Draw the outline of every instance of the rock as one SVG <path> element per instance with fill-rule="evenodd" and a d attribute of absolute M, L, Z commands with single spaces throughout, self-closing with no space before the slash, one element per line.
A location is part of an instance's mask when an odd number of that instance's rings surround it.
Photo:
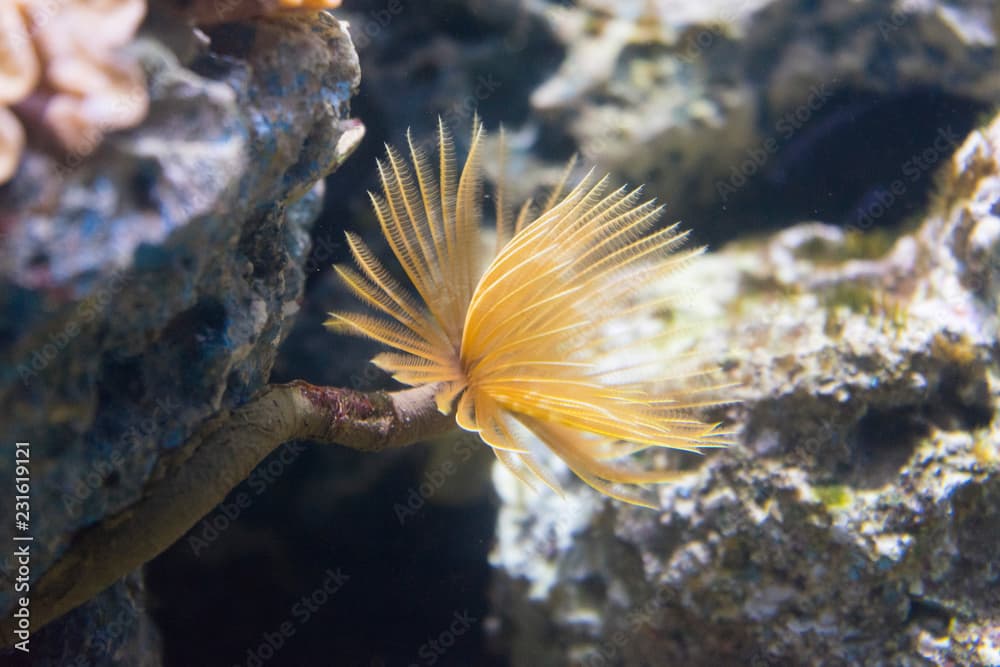
<path fill-rule="evenodd" d="M 81 528 L 126 508 L 139 497 L 160 455 L 180 445 L 205 418 L 244 401 L 268 380 L 278 345 L 289 331 L 302 297 L 310 228 L 323 202 L 323 177 L 344 162 L 364 133 L 363 125 L 349 118 L 349 101 L 359 84 L 358 58 L 343 25 L 324 12 L 218 26 L 206 37 L 164 15 L 156 17 L 132 47 L 146 71 L 150 102 L 149 117 L 136 129 L 112 135 L 87 159 L 60 159 L 30 152 L 16 179 L 0 190 L 2 244 L 0 258 L 0 421 L 6 434 L 31 443 L 33 579 L 40 576 Z M 140 664 L 135 657 L 149 648 L 135 576 L 129 592 L 124 581 L 37 635 L 37 642 L 58 638 L 67 653 L 62 660 L 83 656 L 93 664 Z M 125 630 L 101 645 L 90 636 L 94 619 L 117 618 L 121 613 Z M 9 544 L 13 523 L 13 506 L 0 505 L 0 534 Z M 9 581 L 0 587 L 0 611 L 6 614 L 13 603 Z M 10 478 L 13 457 L 0 459 L 0 478 Z M 12 575 L 9 560 L 3 567 L 5 580 Z M 52 655 L 52 664 L 68 664 Z"/>
<path fill-rule="evenodd" d="M 640 184 L 668 205 L 671 217 L 691 222 L 701 239 L 714 245 L 740 236 L 751 226 L 777 228 L 811 218 L 838 225 L 892 227 L 923 207 L 930 182 L 927 175 L 1000 99 L 999 9 L 987 0 L 888 2 L 873 0 L 798 3 L 779 0 L 714 0 L 691 2 L 585 0 L 578 2 L 506 0 L 498 2 L 436 0 L 418 6 L 399 1 L 359 0 L 344 8 L 366 69 L 364 111 L 378 137 L 395 144 L 410 126 L 419 142 L 429 137 L 438 114 L 454 129 L 461 149 L 474 109 L 491 129 L 503 122 L 512 152 L 507 187 L 512 200 L 521 201 L 554 183 L 571 153 L 626 182 Z M 899 167 L 928 149 L 948 129 L 955 138 L 913 181 Z M 875 222 L 864 211 L 898 180 L 905 191 Z M 376 144 L 358 163 L 375 159 Z M 496 165 L 486 165 L 490 177 L 496 179 Z"/>
<path fill-rule="evenodd" d="M 832 223 L 853 223 L 850 196 L 862 200 L 881 184 L 878 153 L 857 173 L 858 154 L 883 141 L 901 151 L 922 138 L 926 124 L 931 136 L 944 119 L 962 136 L 971 128 L 975 110 L 986 111 L 1000 99 L 997 33 L 1000 9 L 986 1 L 891 3 L 873 1 L 796 3 L 777 0 L 714 0 L 706 2 L 587 1 L 567 5 L 560 2 L 524 3 L 528 13 L 542 18 L 567 52 L 560 68 L 531 93 L 531 111 L 523 125 L 538 139 L 529 160 L 549 161 L 536 144 L 564 143 L 575 148 L 587 161 L 631 183 L 642 183 L 668 203 L 677 218 L 703 221 L 698 232 L 711 241 L 734 238 L 749 224 L 776 226 L 812 214 Z M 815 173 L 827 174 L 839 185 L 837 198 L 806 179 L 825 180 Z M 907 157 L 892 154 L 887 168 L 895 167 Z M 809 186 L 816 189 L 798 201 L 793 195 Z M 885 174 L 886 183 L 900 175 Z"/>
<path fill-rule="evenodd" d="M 721 414 L 738 433 L 738 445 L 696 461 L 675 457 L 687 474 L 679 483 L 659 487 L 661 512 L 646 511 L 597 498 L 591 490 L 569 481 L 566 503 L 548 494 L 533 495 L 498 471 L 494 474 L 503 500 L 495 549 L 494 622 L 516 665 L 601 665 L 996 664 L 1000 647 L 996 554 L 1000 552 L 1000 363 L 998 345 L 996 212 L 1000 203 L 1000 116 L 967 138 L 947 166 L 937 198 L 919 228 L 881 249 L 867 236 L 820 224 L 797 226 L 761 241 L 736 243 L 694 264 L 688 285 L 707 285 L 678 316 L 711 322 L 677 345 L 691 347 L 722 363 L 738 403 Z"/>

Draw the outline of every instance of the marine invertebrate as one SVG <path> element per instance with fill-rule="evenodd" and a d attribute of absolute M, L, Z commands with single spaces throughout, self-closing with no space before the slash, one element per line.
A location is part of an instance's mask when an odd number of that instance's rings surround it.
<path fill-rule="evenodd" d="M 638 190 L 608 190 L 607 179 L 588 178 L 563 194 L 570 171 L 534 217 L 529 203 L 512 220 L 500 187 L 497 198 L 498 254 L 482 269 L 478 258 L 482 191 L 480 177 L 483 132 L 477 121 L 470 154 L 459 177 L 448 132 L 440 129 L 440 179 L 419 149 L 410 144 L 415 173 L 393 149 L 381 167 L 386 196 L 372 196 L 386 233 L 424 303 L 410 297 L 355 236 L 348 237 L 361 271 L 343 267 L 338 270 L 355 292 L 391 319 L 345 313 L 333 317 L 339 326 L 382 339 L 403 352 L 379 356 L 379 364 L 413 387 L 401 391 L 365 393 L 298 382 L 269 386 L 237 408 L 223 410 L 200 424 L 185 443 L 161 455 L 138 500 L 77 532 L 67 549 L 32 585 L 32 620 L 36 629 L 89 599 L 172 544 L 209 512 L 275 448 L 290 439 L 341 445 L 368 451 L 404 446 L 454 429 L 455 423 L 480 433 L 501 459 L 529 484 L 533 474 L 556 488 L 558 484 L 542 465 L 533 433 L 594 488 L 631 503 L 653 504 L 620 485 L 664 481 L 674 477 L 671 471 L 633 469 L 615 460 L 649 448 L 664 447 L 693 451 L 725 443 L 725 433 L 689 414 L 698 406 L 715 403 L 709 384 L 690 385 L 711 371 L 688 371 L 682 359 L 666 374 L 643 362 L 642 348 L 659 349 L 660 337 L 674 338 L 669 328 L 623 341 L 612 327 L 617 321 L 663 307 L 663 300 L 643 295 L 642 284 L 676 270 L 701 250 L 674 253 L 686 238 L 676 227 L 654 228 L 660 210 L 653 202 L 641 202 Z M 0 620 L 0 646 L 11 643 L 17 619 L 10 615 Z"/>
<path fill-rule="evenodd" d="M 326 325 L 335 330 L 371 338 L 398 350 L 380 354 L 372 361 L 405 385 L 438 384 L 435 400 L 441 413 L 455 412 L 458 426 L 478 433 L 513 474 L 530 484 L 535 477 L 558 492 L 560 484 L 542 464 L 534 443 L 541 441 L 582 480 L 604 494 L 634 504 L 654 506 L 626 485 L 663 482 L 676 476 L 671 470 L 639 470 L 619 460 L 649 448 L 663 447 L 693 452 L 725 444 L 725 433 L 693 416 L 693 409 L 719 403 L 710 393 L 719 387 L 696 382 L 712 373 L 712 369 L 661 371 L 665 365 L 643 358 L 670 329 L 622 342 L 614 324 L 663 307 L 663 300 L 644 293 L 641 286 L 676 271 L 703 249 L 679 250 L 688 235 L 674 226 L 655 228 L 662 207 L 641 199 L 640 189 L 609 191 L 608 176 L 597 180 L 592 173 L 564 194 L 572 163 L 539 212 L 533 214 L 529 201 L 511 221 L 500 183 L 496 199 L 497 253 L 484 269 L 477 253 L 482 215 L 481 175 L 483 128 L 476 120 L 467 160 L 457 178 L 453 145 L 445 126 L 439 123 L 439 177 L 425 153 L 408 138 L 411 166 L 398 150 L 387 146 L 387 161 L 378 163 L 383 193 L 370 195 L 385 238 L 423 303 L 410 296 L 355 234 L 346 237 L 358 269 L 334 267 L 346 287 L 380 314 L 332 312 Z"/>

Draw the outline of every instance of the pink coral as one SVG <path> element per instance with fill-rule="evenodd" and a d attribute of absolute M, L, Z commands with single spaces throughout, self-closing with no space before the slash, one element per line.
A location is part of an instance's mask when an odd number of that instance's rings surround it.
<path fill-rule="evenodd" d="M 12 0 L 0 0 L 0 183 L 7 182 L 16 170 L 25 141 L 24 129 L 7 107 L 23 99 L 37 84 L 39 77 L 40 65 L 30 44 L 30 36 L 20 6 Z"/>
<path fill-rule="evenodd" d="M 0 184 L 10 179 L 15 171 L 25 142 L 23 125 L 29 129 L 31 138 L 77 156 L 87 155 L 94 150 L 105 133 L 134 126 L 144 118 L 149 108 L 143 72 L 135 61 L 123 55 L 120 49 L 131 41 L 146 12 L 145 0 L 77 0 L 63 3 L 55 12 L 50 5 L 24 0 L 0 0 Z"/>

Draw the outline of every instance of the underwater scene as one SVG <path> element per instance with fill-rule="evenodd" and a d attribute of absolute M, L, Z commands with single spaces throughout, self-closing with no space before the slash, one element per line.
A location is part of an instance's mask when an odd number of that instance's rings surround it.
<path fill-rule="evenodd" d="M 1000 2 L 974 0 L 0 0 L 0 667 L 844 667 L 1000 666 Z"/>

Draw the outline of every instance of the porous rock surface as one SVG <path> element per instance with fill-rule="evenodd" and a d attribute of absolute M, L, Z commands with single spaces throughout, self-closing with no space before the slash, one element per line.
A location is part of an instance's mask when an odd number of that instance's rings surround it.
<path fill-rule="evenodd" d="M 395 145 L 409 127 L 419 143 L 432 137 L 438 115 L 454 130 L 461 154 L 473 113 L 478 110 L 491 130 L 504 123 L 509 147 L 507 190 L 512 201 L 523 201 L 557 180 L 564 162 L 573 153 L 624 182 L 641 185 L 666 204 L 673 219 L 698 221 L 697 235 L 714 244 L 743 235 L 749 226 L 776 228 L 814 217 L 833 224 L 850 224 L 870 197 L 899 177 L 899 164 L 933 144 L 938 130 L 954 129 L 958 142 L 1000 99 L 1000 6 L 990 0 L 871 0 L 802 2 L 798 0 L 580 0 L 572 3 L 559 0 L 432 0 L 418 4 L 394 0 L 358 0 L 343 7 L 365 67 L 364 114 L 374 133 Z M 894 224 L 912 210 L 898 204 L 878 224 Z M 918 201 L 927 181 L 909 186 L 907 195 Z M 488 179 L 496 180 L 497 162 L 485 164 Z M 357 208 L 368 206 L 359 194 Z"/>
<path fill-rule="evenodd" d="M 165 14 L 152 17 L 132 48 L 145 70 L 150 100 L 149 117 L 136 129 L 107 135 L 97 151 L 86 158 L 28 153 L 17 177 L 0 192 L 0 431 L 31 444 L 33 580 L 43 574 L 80 529 L 129 506 L 140 494 L 160 455 L 180 445 L 206 417 L 244 401 L 267 380 L 278 346 L 299 308 L 310 227 L 322 204 L 322 178 L 345 160 L 363 135 L 363 125 L 349 117 L 349 101 L 359 82 L 358 60 L 346 28 L 329 14 L 317 13 L 226 24 L 203 34 Z M 142 577 L 135 574 L 35 635 L 31 649 L 35 664 L 158 665 L 157 638 L 143 612 Z M 0 613 L 12 608 L 12 562 L 4 561 Z M 9 544 L 14 525 L 12 503 L 0 503 L 0 539 Z M 0 479 L 12 477 L 13 456 L 0 457 Z"/>
<path fill-rule="evenodd" d="M 821 137 L 871 111 L 874 101 L 858 102 L 834 113 L 838 93 L 890 97 L 924 91 L 988 107 L 1000 101 L 1000 6 L 988 0 L 906 2 L 881 0 L 800 2 L 793 0 L 716 0 L 677 2 L 668 0 L 582 1 L 571 4 L 553 1 L 522 3 L 528 15 L 541 17 L 566 52 L 560 67 L 532 92 L 529 127 L 540 137 L 564 136 L 586 160 L 630 182 L 643 183 L 666 200 L 680 217 L 707 208 L 724 213 L 729 194 L 766 169 L 773 180 L 784 180 Z M 825 127 L 809 122 L 825 116 Z"/>
<path fill-rule="evenodd" d="M 861 665 L 1000 665 L 1000 366 L 997 283 L 1000 266 L 1000 121 L 999 117 L 967 138 L 948 164 L 938 196 L 918 229 L 897 239 L 886 252 L 873 252 L 858 235 L 820 224 L 796 226 L 762 241 L 737 243 L 694 263 L 691 285 L 713 285 L 694 299 L 685 316 L 710 323 L 683 345 L 716 351 L 727 379 L 740 385 L 726 392 L 740 402 L 714 414 L 734 427 L 737 445 L 699 459 L 676 457 L 686 476 L 659 489 L 660 512 L 610 502 L 570 479 L 565 502 L 551 493 L 533 494 L 499 472 L 496 481 L 503 500 L 494 552 L 494 629 L 512 648 L 513 665 Z"/>

